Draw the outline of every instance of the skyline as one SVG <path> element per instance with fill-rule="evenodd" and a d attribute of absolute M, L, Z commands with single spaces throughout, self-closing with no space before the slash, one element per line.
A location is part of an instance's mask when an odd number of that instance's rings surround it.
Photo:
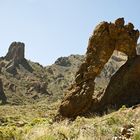
<path fill-rule="evenodd" d="M 3 56 L 7 53 L 9 45 L 14 41 L 19 41 L 25 43 L 25 52 L 26 58 L 32 61 L 37 62 L 45 66 L 53 63 L 59 57 L 64 56 L 68 56 L 72 54 L 85 54 L 88 42 L 88 39 L 92 33 L 96 25 L 100 23 L 101 21 L 114 22 L 114 20 L 120 17 L 124 17 L 126 23 L 131 22 L 134 24 L 135 28 L 140 30 L 140 21 L 138 13 L 138 10 L 140 2 L 137 0 L 133 1 L 123 0 L 105 0 L 107 1 L 99 0 L 76 0 L 78 1 L 70 0 L 72 1 L 64 0 L 23 0 L 0 0 L 0 15 L 1 19 L 0 28 L 0 56 Z"/>

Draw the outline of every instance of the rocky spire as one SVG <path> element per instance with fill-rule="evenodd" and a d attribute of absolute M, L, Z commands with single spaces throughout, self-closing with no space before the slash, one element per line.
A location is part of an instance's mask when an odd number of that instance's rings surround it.
<path fill-rule="evenodd" d="M 25 48 L 25 44 L 21 42 L 15 42 L 11 43 L 11 44 L 9 48 L 8 52 L 5 57 L 6 60 L 8 61 L 13 60 L 20 63 L 21 62 L 24 60 L 24 54 Z"/>
<path fill-rule="evenodd" d="M 25 44 L 21 42 L 12 42 L 8 50 L 8 52 L 4 58 L 6 61 L 9 61 L 5 67 L 6 67 L 6 71 L 14 75 L 18 74 L 17 73 L 17 67 L 19 68 L 22 64 L 22 68 L 23 67 L 30 72 L 34 71 L 33 70 L 31 66 L 30 66 L 28 62 L 25 58 Z"/>

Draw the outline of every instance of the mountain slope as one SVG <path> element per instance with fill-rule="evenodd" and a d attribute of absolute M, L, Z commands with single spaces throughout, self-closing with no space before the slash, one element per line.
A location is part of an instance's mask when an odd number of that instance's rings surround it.
<path fill-rule="evenodd" d="M 65 91 L 68 87 L 74 80 L 75 74 L 78 69 L 83 61 L 84 61 L 84 56 L 80 55 L 70 55 L 72 56 L 58 58 L 54 64 L 50 65 L 51 66 L 44 67 L 38 63 L 33 63 L 35 62 L 28 61 L 29 66 L 33 69 L 33 73 L 25 69 L 20 63 L 18 68 L 16 68 L 17 73 L 16 75 L 10 74 L 12 73 L 7 72 L 5 67 L 2 67 L 1 76 L 4 86 L 4 90 L 6 95 L 8 99 L 8 102 L 14 104 L 20 104 L 35 103 L 36 101 L 47 100 L 51 101 L 52 102 L 57 101 L 57 100 L 62 98 Z M 100 74 L 96 80 L 96 91 L 102 91 L 106 86 L 112 74 L 124 63 L 125 59 L 119 58 L 119 56 L 113 55 L 109 62 L 105 67 L 101 74 Z M 10 62 L 8 62 L 2 58 L 0 62 L 0 63 L 5 65 Z"/>
<path fill-rule="evenodd" d="M 28 67 L 23 67 L 23 63 L 18 65 L 18 67 L 16 67 L 16 73 L 14 76 L 13 74 L 8 72 L 7 69 L 7 65 L 11 64 L 12 63 L 4 59 L 4 57 L 1 57 L 0 62 L 1 69 L 1 73 L 0 76 L 3 82 L 4 87 L 4 91 L 8 99 L 8 102 L 12 104 L 23 104 L 34 103 L 43 100 L 49 100 L 50 102 L 54 102 L 62 98 L 65 93 L 65 91 L 69 86 L 70 84 L 74 82 L 74 78 L 77 71 L 81 64 L 84 60 L 84 55 L 71 55 L 67 57 L 61 57 L 56 60 L 55 63 L 49 66 L 44 67 L 38 63 L 33 62 L 26 60 L 26 66 L 28 63 Z M 96 81 L 95 90 L 95 94 L 101 93 L 106 87 L 109 81 L 111 76 L 116 72 L 121 65 L 123 65 L 127 58 L 124 54 L 118 52 L 114 52 L 114 53 L 108 62 L 105 66 L 100 75 L 96 78 L 95 83 Z M 29 66 L 33 71 L 28 70 Z M 139 49 L 139 44 L 138 46 L 138 51 Z"/>

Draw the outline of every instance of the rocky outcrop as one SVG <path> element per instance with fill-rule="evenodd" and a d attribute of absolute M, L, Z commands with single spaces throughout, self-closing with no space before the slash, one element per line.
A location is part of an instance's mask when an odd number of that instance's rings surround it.
<path fill-rule="evenodd" d="M 127 62 L 112 76 L 108 86 L 107 87 L 105 92 L 100 98 L 98 101 L 93 100 L 93 105 L 92 103 L 91 110 L 94 112 L 101 112 L 107 109 L 108 107 L 113 106 L 118 108 L 122 106 L 122 105 L 131 106 L 140 103 L 140 62 L 140 56 L 136 56 L 135 58 L 127 60 Z"/>
<path fill-rule="evenodd" d="M 56 66 L 57 65 L 68 67 L 72 65 L 71 64 L 68 58 L 69 57 L 62 57 L 58 58 L 55 62 Z"/>
<path fill-rule="evenodd" d="M 25 44 L 21 42 L 13 42 L 12 44 L 11 42 L 10 48 L 9 46 L 8 52 L 4 58 L 4 60 L 8 61 L 7 65 L 5 67 L 7 72 L 12 73 L 10 74 L 16 75 L 17 73 L 17 68 L 19 68 L 21 66 L 25 68 L 27 70 L 31 72 L 33 71 L 32 67 L 30 66 L 25 58 Z"/>
<path fill-rule="evenodd" d="M 37 91 L 35 92 L 43 94 L 48 94 L 49 95 L 48 91 L 47 90 L 47 83 L 45 82 L 33 81 L 35 82 L 32 82 L 27 92 L 29 93 L 33 91 Z"/>
<path fill-rule="evenodd" d="M 3 88 L 3 84 L 1 78 L 0 81 L 0 99 L 2 102 L 2 104 L 5 104 L 7 100 L 7 96 L 6 98 Z"/>
<path fill-rule="evenodd" d="M 22 62 L 24 59 L 25 48 L 25 44 L 21 42 L 15 42 L 11 43 L 11 44 L 9 48 L 8 52 L 5 57 L 6 60 L 9 61 L 13 60 L 17 62 L 18 63 Z"/>
<path fill-rule="evenodd" d="M 126 125 L 125 125 L 121 128 L 120 133 L 113 137 L 112 140 L 125 140 L 132 139 L 133 138 L 135 129 L 134 124 L 128 124 Z"/>
<path fill-rule="evenodd" d="M 86 54 L 86 57 L 85 62 L 82 63 L 77 73 L 76 74 L 75 83 L 70 87 L 68 92 L 64 98 L 60 106 L 59 110 L 59 114 L 66 117 L 74 117 L 81 114 L 85 113 L 91 106 L 93 101 L 92 98 L 94 91 L 94 83 L 95 79 L 100 73 L 104 66 L 107 62 L 115 50 L 117 50 L 124 53 L 128 56 L 129 62 L 132 58 L 132 61 L 136 56 L 136 50 L 137 40 L 139 36 L 139 32 L 138 30 L 134 30 L 134 27 L 132 23 L 128 23 L 127 25 L 124 25 L 124 18 L 120 18 L 115 21 L 115 23 L 111 23 L 103 22 L 98 25 L 95 29 L 92 36 L 90 37 Z"/>
<path fill-rule="evenodd" d="M 17 73 L 17 69 L 15 68 L 18 66 L 18 62 L 17 64 L 14 60 L 12 61 L 11 61 L 7 64 L 5 68 L 6 68 L 6 71 L 14 75 L 18 74 Z"/>

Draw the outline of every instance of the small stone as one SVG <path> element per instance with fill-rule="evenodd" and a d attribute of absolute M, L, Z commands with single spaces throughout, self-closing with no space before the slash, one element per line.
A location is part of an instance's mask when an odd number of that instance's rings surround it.
<path fill-rule="evenodd" d="M 121 134 L 124 135 L 127 133 L 127 129 L 125 128 L 121 128 Z"/>
<path fill-rule="evenodd" d="M 16 124 L 17 127 L 22 127 L 27 124 L 25 123 L 27 122 L 22 121 L 18 121 Z"/>

